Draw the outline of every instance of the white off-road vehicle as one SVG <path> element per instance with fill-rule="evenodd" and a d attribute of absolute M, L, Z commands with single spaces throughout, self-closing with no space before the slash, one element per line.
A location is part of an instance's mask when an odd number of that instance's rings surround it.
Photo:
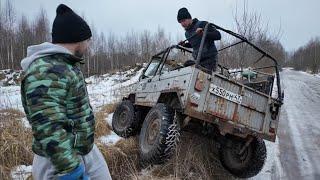
<path fill-rule="evenodd" d="M 254 45 L 242 36 L 213 24 L 209 24 L 219 29 L 240 39 L 240 43 L 247 43 L 263 56 L 257 60 L 268 59 L 274 64 L 269 66 L 252 68 L 246 72 L 242 71 L 231 72 L 225 67 L 219 66 L 218 71 L 212 73 L 199 66 L 200 57 L 207 31 L 208 24 L 205 28 L 197 60 L 181 59 L 186 62 L 184 66 L 180 65 L 175 58 L 189 58 L 192 51 L 178 45 L 172 46 L 153 56 L 131 94 L 123 99 L 116 109 L 113 118 L 112 124 L 114 132 L 120 136 L 125 138 L 139 134 L 139 145 L 141 162 L 146 165 L 163 163 L 171 157 L 178 143 L 181 132 L 186 131 L 208 135 L 219 143 L 219 154 L 222 165 L 232 174 L 237 177 L 245 178 L 254 176 L 260 172 L 266 159 L 266 148 L 263 140 L 275 142 L 279 118 L 279 114 L 283 99 L 283 93 L 281 93 L 279 70 L 277 61 L 270 55 Z M 277 82 L 277 98 L 272 97 L 273 82 Z M 240 79 L 234 78 L 233 73 L 242 75 Z M 271 73 L 262 72 L 263 69 L 273 69 Z"/>

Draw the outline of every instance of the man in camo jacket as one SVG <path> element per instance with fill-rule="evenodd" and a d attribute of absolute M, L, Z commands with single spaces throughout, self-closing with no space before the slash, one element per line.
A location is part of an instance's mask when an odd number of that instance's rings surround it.
<path fill-rule="evenodd" d="M 57 7 L 57 14 L 53 24 L 52 33 L 52 43 L 45 42 L 45 43 L 28 47 L 26 58 L 22 60 L 21 65 L 25 73 L 21 86 L 22 103 L 28 120 L 32 126 L 33 136 L 33 140 L 32 149 L 35 154 L 33 162 L 33 176 L 34 180 L 55 179 L 67 180 L 76 179 L 111 179 L 107 165 L 101 153 L 94 143 L 95 118 L 90 103 L 83 74 L 80 70 L 79 65 L 82 61 L 82 57 L 88 47 L 88 44 L 91 37 L 91 30 L 84 20 L 65 5 L 62 4 Z"/>

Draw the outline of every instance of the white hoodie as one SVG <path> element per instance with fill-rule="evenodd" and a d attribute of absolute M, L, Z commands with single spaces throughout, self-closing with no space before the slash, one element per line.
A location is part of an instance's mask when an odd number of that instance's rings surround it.
<path fill-rule="evenodd" d="M 21 66 L 24 72 L 25 71 L 29 68 L 29 67 L 33 61 L 39 58 L 50 55 L 59 53 L 68 54 L 72 54 L 69 50 L 61 46 L 57 45 L 47 42 L 37 45 L 29 46 L 27 49 L 27 55 L 21 62 Z"/>

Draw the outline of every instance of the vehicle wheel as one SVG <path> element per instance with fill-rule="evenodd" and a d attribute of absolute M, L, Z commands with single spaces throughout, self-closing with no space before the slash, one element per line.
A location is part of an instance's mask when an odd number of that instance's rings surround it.
<path fill-rule="evenodd" d="M 118 135 L 125 138 L 136 135 L 139 131 L 141 126 L 141 113 L 135 111 L 135 109 L 132 102 L 128 100 L 125 100 L 120 103 L 117 107 L 114 113 L 112 121 L 112 127 L 114 132 Z"/>
<path fill-rule="evenodd" d="M 176 119 L 175 118 L 175 111 L 171 108 L 165 104 L 159 103 L 149 111 L 143 123 L 139 139 L 140 156 L 142 165 L 155 164 L 162 164 L 167 160 L 174 154 L 177 144 L 179 141 L 180 134 L 180 130 Z"/>
<path fill-rule="evenodd" d="M 247 178 L 252 177 L 258 174 L 262 169 L 267 156 L 266 147 L 264 141 L 260 139 L 255 138 L 250 144 L 244 151 L 243 153 L 239 153 L 241 149 L 245 144 L 245 140 L 238 138 L 227 138 L 225 143 L 223 143 L 219 151 L 220 155 L 220 160 L 223 166 L 232 174 L 237 177 L 242 178 Z"/>

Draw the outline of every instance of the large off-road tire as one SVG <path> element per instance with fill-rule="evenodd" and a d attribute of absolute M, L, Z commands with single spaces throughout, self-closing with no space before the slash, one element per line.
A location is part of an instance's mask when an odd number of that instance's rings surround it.
<path fill-rule="evenodd" d="M 177 122 L 175 118 L 175 111 L 171 108 L 165 104 L 159 103 L 149 111 L 143 123 L 139 139 L 139 143 L 140 155 L 141 161 L 144 166 L 151 164 L 161 164 L 167 161 L 174 153 L 176 149 L 177 143 L 179 142 L 180 134 L 180 129 Z"/>
<path fill-rule="evenodd" d="M 238 138 L 231 138 L 227 138 L 225 143 L 223 143 L 219 151 L 220 156 L 220 160 L 223 166 L 232 174 L 237 177 L 242 178 L 247 178 L 252 177 L 258 174 L 262 169 L 267 156 L 266 147 L 264 141 L 260 139 L 256 138 L 254 139 L 242 154 L 239 154 L 241 148 L 245 145 L 245 140 Z"/>
<path fill-rule="evenodd" d="M 135 110 L 134 106 L 132 102 L 128 100 L 123 100 L 117 107 L 114 113 L 112 121 L 112 127 L 114 132 L 118 135 L 125 138 L 136 135 L 139 131 L 141 127 L 141 113 Z"/>

